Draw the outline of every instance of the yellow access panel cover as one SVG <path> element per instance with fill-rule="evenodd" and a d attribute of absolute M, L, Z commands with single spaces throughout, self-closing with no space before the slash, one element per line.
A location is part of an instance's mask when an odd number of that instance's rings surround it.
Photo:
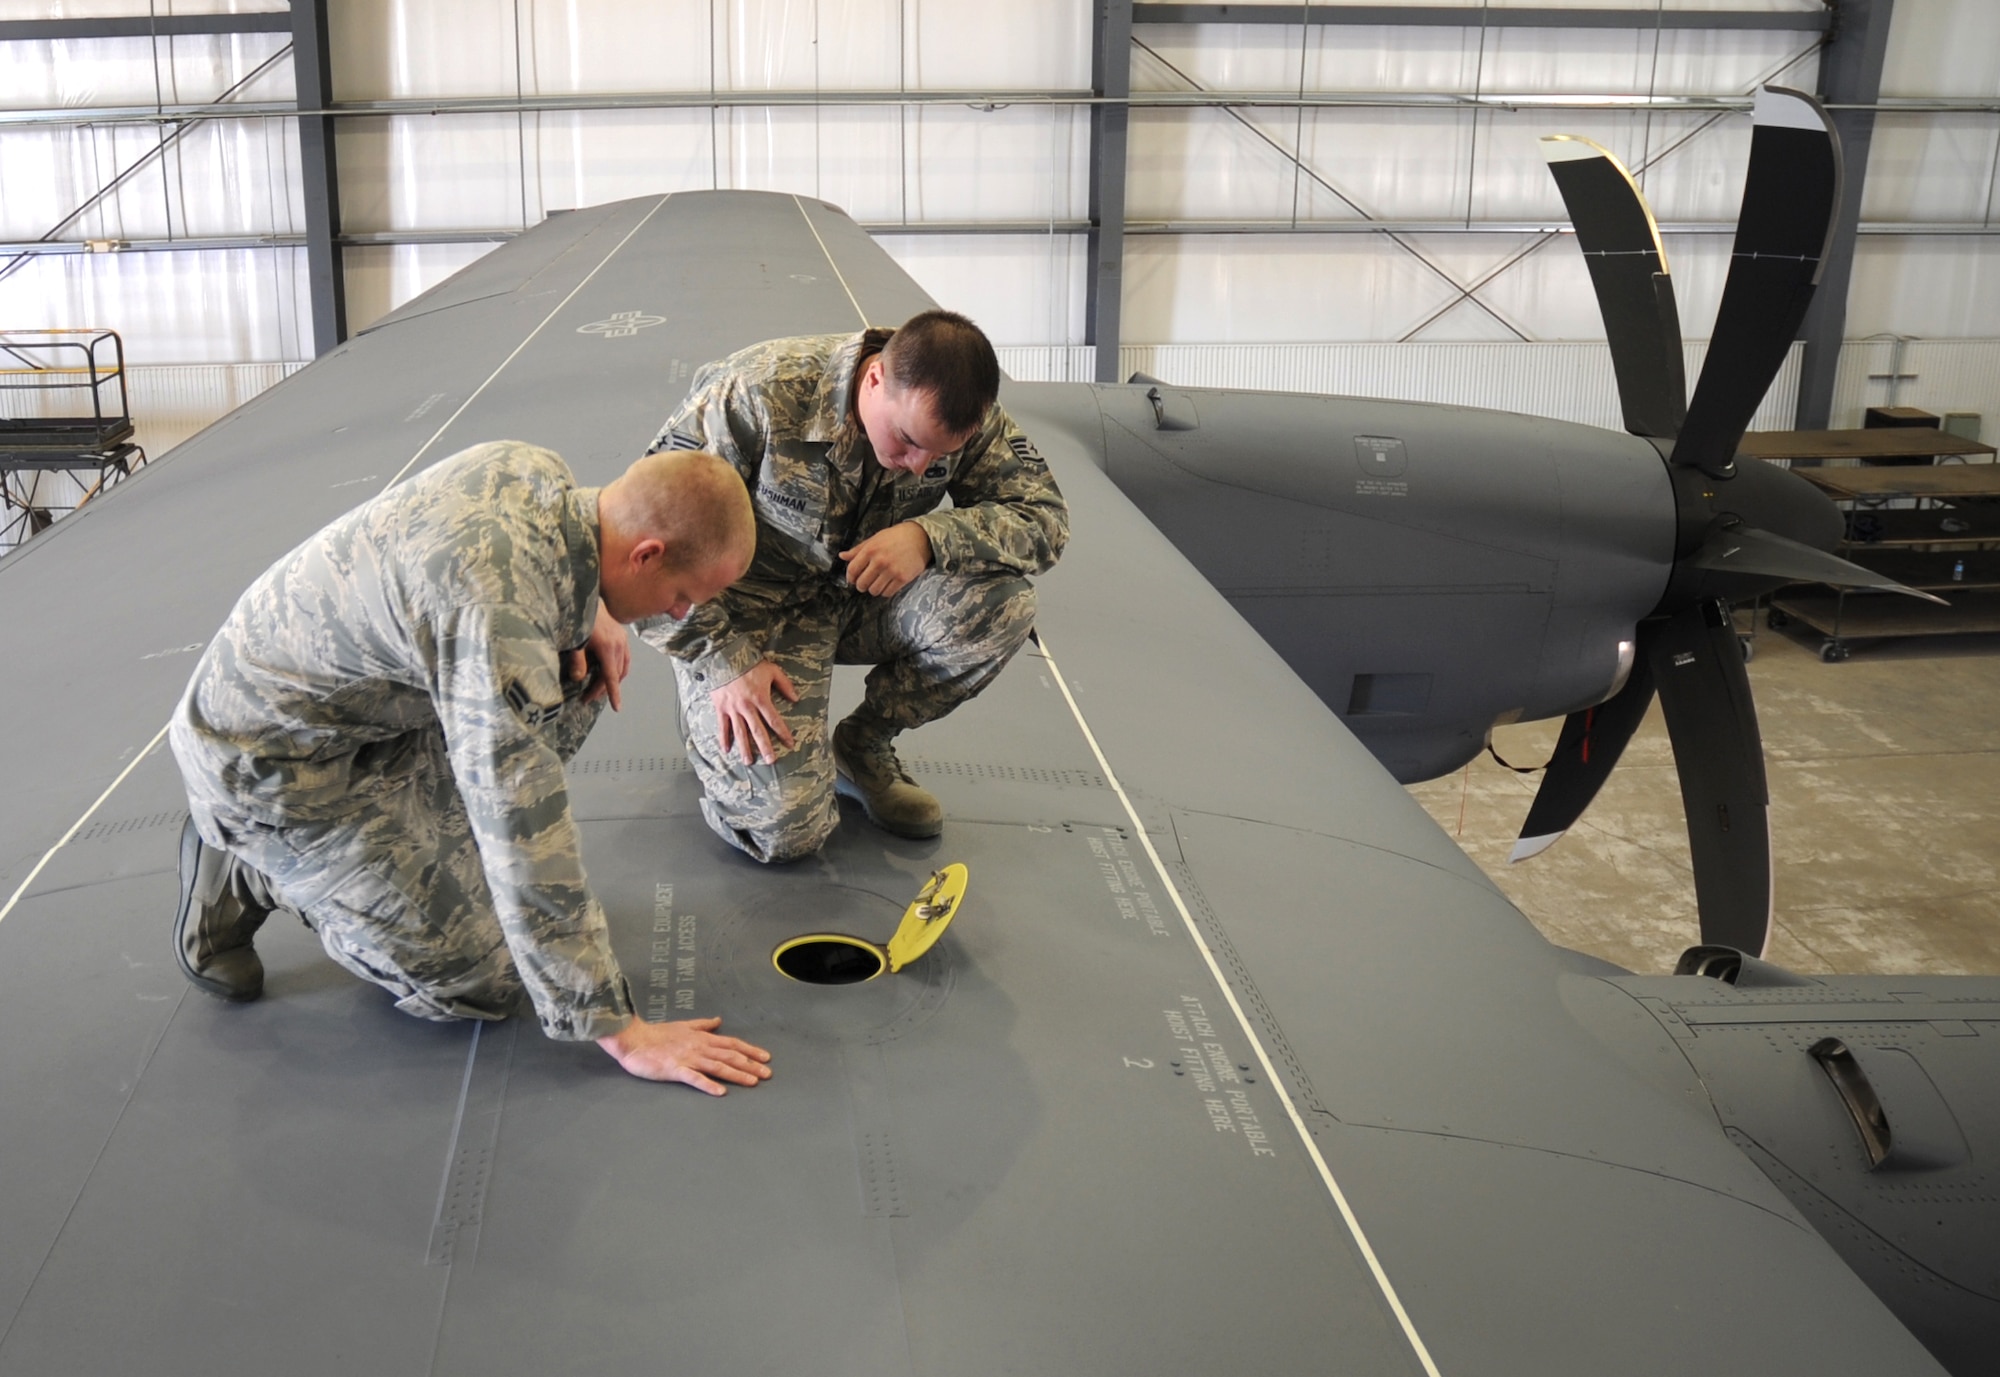
<path fill-rule="evenodd" d="M 906 910 L 898 929 L 887 944 L 889 970 L 895 972 L 920 957 L 934 945 L 957 912 L 967 888 L 968 870 L 962 863 L 952 863 L 935 872 Z"/>

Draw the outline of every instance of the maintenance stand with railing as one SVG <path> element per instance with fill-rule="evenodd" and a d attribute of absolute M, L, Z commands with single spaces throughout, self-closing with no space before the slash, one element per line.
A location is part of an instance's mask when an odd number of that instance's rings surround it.
<path fill-rule="evenodd" d="M 61 517 L 85 505 L 145 462 L 145 452 L 135 443 L 122 342 L 117 332 L 99 329 L 56 329 L 35 331 L 0 330 L 0 556 L 4 556 Z"/>

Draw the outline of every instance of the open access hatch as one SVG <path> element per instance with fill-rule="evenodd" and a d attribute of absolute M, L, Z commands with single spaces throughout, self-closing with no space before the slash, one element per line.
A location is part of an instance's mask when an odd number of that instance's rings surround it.
<path fill-rule="evenodd" d="M 966 891 L 968 871 L 962 863 L 952 863 L 934 872 L 906 910 L 896 930 L 884 947 L 848 933 L 814 933 L 791 938 L 776 946 L 771 958 L 777 970 L 791 980 L 818 985 L 847 985 L 871 980 L 886 971 L 896 973 L 931 949 L 957 912 Z"/>

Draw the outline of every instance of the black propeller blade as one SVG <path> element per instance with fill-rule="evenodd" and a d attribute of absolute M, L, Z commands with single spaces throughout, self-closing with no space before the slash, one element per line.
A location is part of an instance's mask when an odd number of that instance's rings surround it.
<path fill-rule="evenodd" d="M 1809 96 L 1780 88 L 1763 88 L 1755 98 L 1750 161 L 1729 270 L 1709 351 L 1670 459 L 1719 477 L 1732 472 L 1736 447 L 1782 363 L 1810 303 L 1833 227 L 1842 176 L 1838 142 L 1825 111 Z"/>
<path fill-rule="evenodd" d="M 1665 620 L 1650 641 L 1650 659 L 1676 761 L 1687 820 L 1703 942 L 1761 956 L 1767 943 L 1773 905 L 1768 796 L 1761 739 L 1740 644 L 1725 603 L 1708 599 Z"/>
<path fill-rule="evenodd" d="M 1686 562 L 1696 567 L 1725 574 L 1758 575 L 1783 582 L 1820 583 L 1843 588 L 1867 588 L 1890 591 L 1948 606 L 1946 600 L 1926 591 L 1914 589 L 1837 556 L 1774 533 L 1736 524 L 1722 523 Z"/>
<path fill-rule="evenodd" d="M 1643 622 L 1638 629 L 1633 663 L 1623 688 L 1604 703 L 1568 715 L 1518 840 L 1509 857 L 1510 864 L 1537 855 L 1560 839 L 1585 811 L 1616 764 L 1652 702 L 1655 690 L 1649 647 L 1653 624 Z"/>
<path fill-rule="evenodd" d="M 1654 216 L 1626 169 L 1604 147 L 1580 136 L 1556 135 L 1541 139 L 1542 151 L 1565 202 L 1588 267 L 1608 335 L 1627 431 L 1637 435 L 1671 440 L 1680 433 L 1685 418 L 1687 392 L 1677 303 Z"/>
<path fill-rule="evenodd" d="M 1786 582 L 1819 582 L 1921 594 L 1765 526 L 1805 535 L 1838 529 L 1831 506 L 1797 479 L 1752 465 L 1737 474 L 1735 449 L 1782 363 L 1818 282 L 1838 203 L 1841 173 L 1837 139 L 1821 106 L 1798 92 L 1766 87 L 1755 98 L 1751 156 L 1732 258 L 1710 348 L 1691 402 L 1686 402 L 1677 309 L 1656 222 L 1628 173 L 1606 149 L 1578 137 L 1543 139 L 1543 150 L 1575 225 L 1605 321 L 1628 431 L 1670 444 L 1679 523 L 1675 563 L 1659 603 L 1635 630 L 1636 664 L 1622 689 L 1605 703 L 1569 716 L 1512 858 L 1520 860 L 1550 846 L 1579 818 L 1611 770 L 1657 691 L 1662 701 L 1686 809 L 1703 941 L 1760 955 L 1768 937 L 1772 906 L 1768 802 L 1760 736 L 1741 649 L 1723 595 L 1747 597 Z"/>

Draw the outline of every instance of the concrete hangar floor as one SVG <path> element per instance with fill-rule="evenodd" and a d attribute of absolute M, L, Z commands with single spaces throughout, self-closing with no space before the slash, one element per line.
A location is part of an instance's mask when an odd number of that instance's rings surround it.
<path fill-rule="evenodd" d="M 1760 617 L 1750 675 L 1765 745 L 1772 809 L 1776 913 L 1768 958 L 1804 974 L 2000 974 L 2000 652 L 2000 635 L 1859 642 L 1851 661 L 1823 665 L 1812 643 L 1763 628 Z M 1467 769 L 1411 788 L 1413 794 L 1550 939 L 1645 974 L 1670 971 L 1681 950 L 1695 943 L 1695 896 L 1681 801 L 1658 701 L 1580 824 L 1549 851 L 1515 866 L 1506 861 L 1541 775 L 1514 773 L 1483 754 Z M 1498 753 L 1517 766 L 1538 766 L 1549 757 L 1560 721 L 1502 727 L 1493 738 Z"/>

